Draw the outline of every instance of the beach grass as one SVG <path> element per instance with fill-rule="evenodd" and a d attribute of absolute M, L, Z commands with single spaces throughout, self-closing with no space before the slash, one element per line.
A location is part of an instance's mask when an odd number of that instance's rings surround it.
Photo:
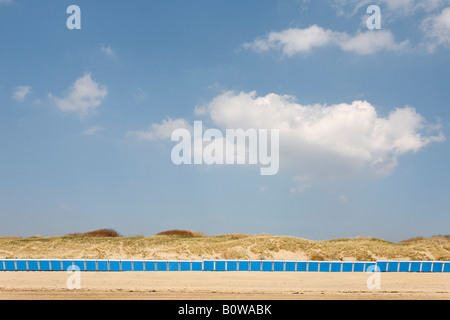
<path fill-rule="evenodd" d="M 127 259 L 188 260 L 221 259 L 242 260 L 247 259 L 270 260 L 306 260 L 329 261 L 421 260 L 426 261 L 450 261 L 450 236 L 436 236 L 428 238 L 418 237 L 395 243 L 376 238 L 366 237 L 347 238 L 317 241 L 294 237 L 266 235 L 229 234 L 209 236 L 199 232 L 188 231 L 178 232 L 166 232 L 151 236 L 124 237 L 110 229 L 105 235 L 98 232 L 78 233 L 55 237 L 44 237 L 38 236 L 26 238 L 12 237 L 0 237 L 0 259 Z"/>

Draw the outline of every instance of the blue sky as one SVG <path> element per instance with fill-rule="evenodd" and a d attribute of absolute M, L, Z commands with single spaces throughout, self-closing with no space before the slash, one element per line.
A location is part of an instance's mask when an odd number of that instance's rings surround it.
<path fill-rule="evenodd" d="M 150 235 L 169 229 L 192 229 L 212 234 L 235 233 L 287 235 L 319 240 L 341 237 L 370 236 L 396 241 L 414 237 L 450 233 L 450 181 L 448 140 L 450 120 L 450 2 L 445 0 L 369 1 L 342 0 L 336 1 L 205 1 L 133 1 L 129 3 L 105 1 L 49 1 L 2 0 L 0 9 L 0 235 L 51 236 L 111 227 L 126 235 Z M 261 176 L 256 166 L 175 166 L 171 160 L 170 131 L 178 122 L 191 127 L 196 119 L 213 128 L 256 128 L 261 122 L 269 129 L 281 129 L 280 172 L 274 176 Z M 373 4 L 380 6 L 382 21 L 381 30 L 368 30 L 366 8 Z M 66 25 L 68 5 L 81 7 L 81 30 L 69 30 Z"/>

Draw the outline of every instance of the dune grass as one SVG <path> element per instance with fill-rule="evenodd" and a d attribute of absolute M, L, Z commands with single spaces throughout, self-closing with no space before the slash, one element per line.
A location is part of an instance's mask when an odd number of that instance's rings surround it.
<path fill-rule="evenodd" d="M 199 232 L 185 230 L 164 232 L 154 236 L 122 237 L 109 229 L 109 233 L 93 232 L 77 234 L 72 234 L 60 237 L 34 237 L 28 238 L 6 237 L 0 238 L 0 258 L 7 259 L 140 259 L 194 260 L 211 259 L 258 259 L 301 260 L 354 261 L 399 260 L 450 261 L 450 236 L 437 236 L 429 238 L 415 238 L 396 243 L 374 238 L 347 238 L 322 241 L 316 241 L 292 237 L 264 235 L 229 234 L 214 236 L 207 236 Z"/>

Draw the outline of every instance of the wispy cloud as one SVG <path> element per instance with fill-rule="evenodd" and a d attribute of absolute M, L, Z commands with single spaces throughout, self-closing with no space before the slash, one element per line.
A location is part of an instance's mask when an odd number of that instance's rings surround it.
<path fill-rule="evenodd" d="M 136 90 L 131 93 L 134 98 L 138 101 L 141 102 L 147 99 L 148 95 L 141 87 L 138 87 Z"/>
<path fill-rule="evenodd" d="M 66 210 L 73 210 L 73 208 L 68 205 L 64 204 L 62 204 L 58 207 L 61 209 Z"/>
<path fill-rule="evenodd" d="M 428 51 L 433 52 L 439 46 L 450 47 L 450 7 L 444 9 L 441 13 L 431 16 L 424 20 L 422 27 L 426 35 L 427 39 L 426 44 Z"/>
<path fill-rule="evenodd" d="M 298 176 L 294 176 L 292 180 L 293 180 L 296 186 L 290 189 L 291 194 L 296 194 L 303 193 L 307 191 L 313 187 L 311 183 L 310 184 L 310 180 L 307 176 L 299 175 Z"/>
<path fill-rule="evenodd" d="M 12 98 L 18 102 L 23 103 L 29 94 L 31 93 L 32 89 L 30 86 L 26 85 L 27 86 L 17 86 L 14 90 L 12 97 Z"/>
<path fill-rule="evenodd" d="M 106 46 L 102 44 L 101 47 L 101 51 L 107 55 L 108 56 L 112 56 L 114 55 L 114 51 L 113 50 L 110 46 Z"/>
<path fill-rule="evenodd" d="M 291 194 L 299 194 L 304 193 L 308 190 L 312 188 L 312 185 L 308 184 L 304 184 L 306 185 L 301 185 L 291 188 L 290 191 Z"/>
<path fill-rule="evenodd" d="M 95 135 L 97 133 L 102 131 L 106 129 L 105 128 L 100 126 L 94 126 L 92 127 L 87 129 L 81 133 L 79 134 L 82 135 L 88 136 Z"/>
<path fill-rule="evenodd" d="M 187 129 L 191 132 L 193 132 L 192 126 L 184 119 L 177 119 L 173 120 L 169 118 L 167 120 L 163 120 L 161 124 L 152 124 L 147 130 L 135 131 L 127 131 L 127 137 L 131 137 L 135 138 L 139 140 L 163 140 L 170 139 L 172 134 L 174 130 L 184 128 L 182 129 Z"/>

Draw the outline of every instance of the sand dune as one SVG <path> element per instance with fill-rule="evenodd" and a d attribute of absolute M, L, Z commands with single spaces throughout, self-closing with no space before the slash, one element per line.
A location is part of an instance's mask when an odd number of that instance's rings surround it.
<path fill-rule="evenodd" d="M 217 236 L 193 236 L 189 237 L 171 236 L 129 237 L 99 237 L 79 236 L 18 238 L 14 237 L 0 238 L 0 259 L 149 259 L 166 260 L 243 259 L 308 260 L 359 261 L 394 260 L 431 260 L 450 261 L 450 237 L 419 238 L 399 243 L 395 243 L 373 238 L 338 239 L 323 241 L 316 241 L 291 237 L 261 235 L 253 236 L 233 234 Z"/>
<path fill-rule="evenodd" d="M 104 273 L 92 272 L 81 273 L 81 290 L 68 290 L 66 281 L 70 275 L 65 272 L 0 272 L 0 299 L 109 299 L 220 300 L 259 300 L 336 299 L 450 299 L 450 278 L 449 274 L 381 273 L 381 288 L 377 290 L 368 289 L 367 280 L 370 275 L 366 273 L 310 273 L 218 272 L 135 272 Z M 315 241 L 298 238 L 263 235 L 253 236 L 237 234 L 217 236 L 204 236 L 200 234 L 192 234 L 188 236 L 116 237 L 101 237 L 79 234 L 63 237 L 34 237 L 30 238 L 6 237 L 0 238 L 0 259 L 162 259 L 167 260 L 238 259 L 315 260 L 369 261 L 378 260 L 450 260 L 450 237 L 417 238 L 400 243 L 394 243 L 372 238 L 339 239 L 324 241 Z"/>

